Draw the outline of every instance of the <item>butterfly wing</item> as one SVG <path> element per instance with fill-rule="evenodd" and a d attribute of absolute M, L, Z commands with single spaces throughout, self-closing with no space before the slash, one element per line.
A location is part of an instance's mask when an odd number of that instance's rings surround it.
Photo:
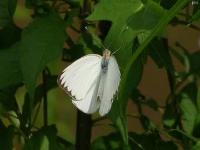
<path fill-rule="evenodd" d="M 85 113 L 90 114 L 96 112 L 100 105 L 100 102 L 97 97 L 98 89 L 100 81 L 100 75 L 99 73 L 99 77 L 97 77 L 94 83 L 93 83 L 85 97 L 81 100 L 77 101 L 78 100 L 72 100 L 72 103 L 80 110 Z M 99 69 L 101 69 L 100 67 Z"/>
<path fill-rule="evenodd" d="M 102 96 L 100 96 L 100 100 L 101 102 L 99 112 L 100 115 L 103 116 L 108 113 L 111 108 L 113 100 L 114 94 L 117 92 L 120 81 L 120 76 L 121 76 L 119 68 L 116 60 L 114 56 L 111 56 L 109 60 L 107 73 L 106 74 L 104 81 L 103 87 L 98 87 L 101 89 L 103 89 Z"/>
<path fill-rule="evenodd" d="M 81 100 L 85 98 L 93 87 L 93 86 L 99 77 L 101 68 L 101 61 L 102 57 L 99 55 L 87 55 L 79 59 L 66 68 L 58 79 L 58 84 L 64 89 L 66 93 L 70 94 L 75 100 Z M 94 89 L 93 92 L 95 91 Z"/>

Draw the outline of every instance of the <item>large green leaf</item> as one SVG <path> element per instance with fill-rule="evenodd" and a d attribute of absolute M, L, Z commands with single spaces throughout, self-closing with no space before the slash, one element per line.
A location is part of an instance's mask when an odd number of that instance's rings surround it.
<path fill-rule="evenodd" d="M 65 37 L 66 39 L 65 29 L 65 25 L 64 21 L 61 20 L 58 15 L 54 14 L 50 14 L 48 15 L 40 18 L 36 18 L 27 28 L 25 28 L 22 34 L 22 37 L 20 45 L 20 62 L 23 75 L 23 79 L 26 86 L 31 97 L 33 97 L 36 81 L 39 74 L 46 65 L 46 64 L 55 59 L 61 54 L 64 43 Z"/>
<path fill-rule="evenodd" d="M 0 50 L 0 89 L 7 87 L 14 84 L 20 83 L 22 79 L 21 70 L 20 72 L 19 58 L 19 54 L 18 45 L 16 45 L 12 47 L 7 49 Z"/>
<path fill-rule="evenodd" d="M 12 18 L 16 8 L 17 0 L 1 0 L 0 3 L 0 27 L 3 27 L 9 23 L 12 22 Z"/>

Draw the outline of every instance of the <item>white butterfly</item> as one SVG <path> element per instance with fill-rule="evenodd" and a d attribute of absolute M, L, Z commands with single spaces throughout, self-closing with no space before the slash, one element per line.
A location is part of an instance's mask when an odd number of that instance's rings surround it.
<path fill-rule="evenodd" d="M 120 71 L 117 62 L 115 58 L 108 49 L 105 49 L 102 56 L 95 54 L 90 54 L 82 57 L 70 65 L 66 68 L 64 70 L 58 79 L 58 83 L 65 91 L 67 93 L 72 97 L 72 103 L 80 110 L 85 113 L 90 114 L 96 112 L 99 108 L 99 113 L 102 117 L 109 112 L 111 108 L 114 96 L 118 89 L 119 84 L 120 80 Z"/>

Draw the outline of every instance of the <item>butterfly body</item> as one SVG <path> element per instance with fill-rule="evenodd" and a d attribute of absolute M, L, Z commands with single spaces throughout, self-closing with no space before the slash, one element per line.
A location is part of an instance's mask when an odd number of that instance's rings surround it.
<path fill-rule="evenodd" d="M 90 114 L 96 112 L 99 108 L 99 115 L 103 116 L 108 113 L 111 108 L 112 103 L 114 95 L 117 91 L 119 85 L 120 79 L 120 73 L 118 65 L 114 56 L 111 56 L 110 50 L 105 49 L 102 56 L 94 54 L 90 54 L 82 57 L 70 65 L 66 68 L 58 79 L 58 83 L 65 91 L 67 93 L 72 97 L 72 102 L 77 108 L 85 113 Z"/>

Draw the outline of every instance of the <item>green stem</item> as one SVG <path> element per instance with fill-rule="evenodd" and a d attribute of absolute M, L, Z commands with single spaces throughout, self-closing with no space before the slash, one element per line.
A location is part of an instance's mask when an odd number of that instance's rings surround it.
<path fill-rule="evenodd" d="M 124 92 L 123 90 L 126 84 L 128 77 L 129 71 L 130 73 L 131 68 L 138 57 L 143 51 L 145 48 L 151 41 L 154 37 L 160 33 L 163 29 L 178 12 L 190 1 L 188 0 L 178 0 L 175 5 L 171 8 L 161 20 L 159 24 L 154 28 L 152 32 L 149 36 L 144 42 L 135 52 L 129 61 L 126 67 L 122 76 L 122 79 L 120 87 L 120 91 Z M 123 107 L 123 112 L 125 113 L 124 109 Z"/>
<path fill-rule="evenodd" d="M 124 129 L 120 129 L 123 139 L 126 144 L 128 144 L 128 134 L 127 127 L 124 127 L 124 126 L 126 123 L 126 101 L 124 101 L 123 96 L 124 94 L 125 96 L 125 88 L 127 83 L 128 77 L 129 74 L 133 65 L 137 58 L 138 58 L 145 48 L 151 41 L 154 37 L 160 33 L 163 29 L 173 18 L 189 1 L 190 0 L 178 0 L 174 6 L 168 11 L 167 12 L 161 20 L 154 28 L 149 36 L 143 43 L 143 44 L 138 47 L 133 55 L 128 62 L 128 63 L 126 66 L 122 75 L 122 78 L 121 83 L 119 89 L 120 92 L 119 95 L 121 101 L 119 102 L 120 116 L 123 119 L 124 117 L 124 120 L 120 120 L 124 123 L 121 124 L 123 125 Z"/>
<path fill-rule="evenodd" d="M 47 96 L 46 81 L 46 73 L 44 69 L 42 73 L 43 77 L 43 112 L 44 126 L 48 126 L 48 107 Z"/>

